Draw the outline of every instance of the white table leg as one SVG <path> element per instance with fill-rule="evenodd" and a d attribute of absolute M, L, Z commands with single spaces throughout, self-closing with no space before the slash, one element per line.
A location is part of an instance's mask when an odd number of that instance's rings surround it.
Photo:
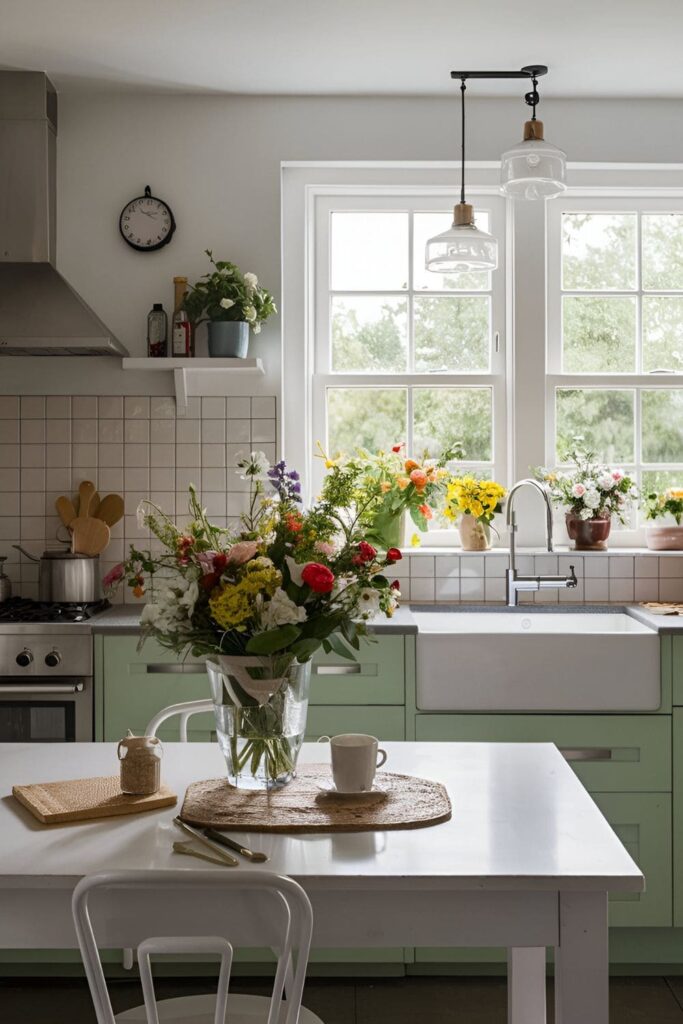
<path fill-rule="evenodd" d="M 508 950 L 508 1024 L 546 1024 L 546 947 L 534 948 L 516 947 Z"/>
<path fill-rule="evenodd" d="M 609 971 L 608 946 L 607 894 L 603 892 L 561 892 L 559 896 L 559 926 L 560 944 L 555 950 L 555 1024 L 609 1024 Z"/>

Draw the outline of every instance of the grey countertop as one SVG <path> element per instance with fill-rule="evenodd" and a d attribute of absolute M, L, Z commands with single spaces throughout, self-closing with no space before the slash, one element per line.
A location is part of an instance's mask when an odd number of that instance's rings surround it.
<path fill-rule="evenodd" d="M 508 610 L 512 613 L 528 613 L 532 611 L 547 614 L 566 612 L 577 614 L 588 612 L 606 613 L 624 611 L 661 634 L 683 634 L 683 616 L 676 616 L 656 614 L 640 605 L 588 605 L 566 604 L 535 606 L 527 604 Z M 136 635 L 140 630 L 139 619 L 141 606 L 113 606 L 92 618 L 92 629 L 94 634 Z M 371 632 L 380 635 L 397 635 L 416 634 L 418 629 L 410 604 L 399 607 L 391 620 L 379 618 L 371 625 Z M 494 612 L 503 610 L 505 605 L 490 603 L 474 605 L 419 605 L 415 608 L 425 610 Z"/>

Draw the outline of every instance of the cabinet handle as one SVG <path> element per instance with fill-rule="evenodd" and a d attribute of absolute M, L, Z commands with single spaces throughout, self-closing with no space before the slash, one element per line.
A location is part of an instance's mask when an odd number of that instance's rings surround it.
<path fill-rule="evenodd" d="M 8 685 L 0 684 L 0 702 L 7 695 L 26 695 L 30 694 L 69 695 L 84 692 L 84 684 L 80 683 L 69 685 L 35 684 L 27 683 L 23 684 Z"/>
<path fill-rule="evenodd" d="M 191 663 L 187 664 L 183 663 L 159 664 L 151 663 L 144 667 L 145 674 L 196 674 L 205 672 L 205 665 L 202 663 Z"/>
<path fill-rule="evenodd" d="M 357 663 L 346 665 L 316 665 L 313 670 L 316 675 L 349 675 L 360 674 L 362 670 L 362 666 Z"/>
<path fill-rule="evenodd" d="M 559 748 L 560 752 L 567 761 L 587 762 L 598 761 L 608 761 L 612 759 L 612 750 L 609 748 L 587 748 Z"/>

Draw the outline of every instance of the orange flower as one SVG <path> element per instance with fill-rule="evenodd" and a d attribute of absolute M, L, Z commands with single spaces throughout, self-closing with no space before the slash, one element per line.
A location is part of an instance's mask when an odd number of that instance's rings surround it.
<path fill-rule="evenodd" d="M 421 493 L 424 489 L 428 481 L 426 472 L 419 468 L 414 468 L 410 474 L 410 480 L 415 486 L 418 493 Z"/>
<path fill-rule="evenodd" d="M 418 511 L 428 520 L 433 519 L 433 513 L 430 507 L 425 503 L 418 506 Z"/>
<path fill-rule="evenodd" d="M 391 490 L 391 484 L 387 481 L 382 481 L 380 484 L 380 489 L 382 493 L 386 493 Z"/>
<path fill-rule="evenodd" d="M 396 484 L 400 490 L 405 490 L 408 485 L 409 485 L 410 481 L 407 477 L 403 476 L 396 477 Z"/>
<path fill-rule="evenodd" d="M 418 463 L 412 459 L 407 459 L 404 464 L 405 469 L 406 473 L 410 473 L 414 470 L 420 468 Z"/>
<path fill-rule="evenodd" d="M 133 595 L 137 598 L 141 598 L 145 595 L 145 590 L 144 586 L 136 585 L 133 589 Z"/>

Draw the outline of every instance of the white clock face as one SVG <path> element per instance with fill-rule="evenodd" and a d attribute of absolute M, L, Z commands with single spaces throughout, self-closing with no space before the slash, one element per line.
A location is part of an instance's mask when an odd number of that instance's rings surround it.
<path fill-rule="evenodd" d="M 120 229 L 125 240 L 136 249 L 150 251 L 161 247 L 169 241 L 174 227 L 173 217 L 170 210 L 164 202 L 152 196 L 143 196 L 129 202 L 120 215 Z"/>

